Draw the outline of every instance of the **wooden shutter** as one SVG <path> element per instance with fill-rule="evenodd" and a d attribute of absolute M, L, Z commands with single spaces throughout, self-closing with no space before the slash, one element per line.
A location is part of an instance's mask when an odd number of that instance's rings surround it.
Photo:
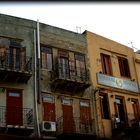
<path fill-rule="evenodd" d="M 112 71 L 111 64 L 110 56 L 105 54 L 101 54 L 101 59 L 102 63 L 103 73 L 106 74 L 112 75 Z"/>
<path fill-rule="evenodd" d="M 47 69 L 50 71 L 52 70 L 52 49 L 48 47 L 41 47 L 41 64 L 42 68 Z"/>
<path fill-rule="evenodd" d="M 139 116 L 140 118 L 140 114 L 138 105 L 138 101 L 132 101 L 132 106 L 134 114 L 135 119 L 138 120 L 140 119 Z"/>
<path fill-rule="evenodd" d="M 76 71 L 78 80 L 79 80 L 82 81 L 80 80 L 84 81 L 86 77 L 86 69 L 85 60 L 85 56 L 81 54 L 75 54 L 76 66 Z"/>

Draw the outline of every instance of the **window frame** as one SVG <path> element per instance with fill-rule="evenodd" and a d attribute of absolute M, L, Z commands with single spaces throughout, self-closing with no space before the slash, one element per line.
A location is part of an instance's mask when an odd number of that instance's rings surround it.
<path fill-rule="evenodd" d="M 104 53 L 100 53 L 101 59 L 101 61 L 102 65 L 101 63 L 102 67 L 103 74 L 111 75 L 112 77 L 113 73 L 112 68 L 111 59 L 110 55 Z M 107 66 L 108 64 L 108 68 Z"/>
<path fill-rule="evenodd" d="M 85 54 L 80 53 L 76 52 L 74 53 L 75 65 L 75 69 L 76 75 L 79 80 L 86 81 L 87 77 L 87 73 L 86 64 Z M 79 64 L 79 68 L 78 66 Z"/>
<path fill-rule="evenodd" d="M 129 63 L 127 58 L 119 56 L 118 57 L 118 62 L 120 73 L 120 74 L 122 77 L 131 78 L 130 69 Z"/>
<path fill-rule="evenodd" d="M 49 71 L 52 71 L 53 70 L 53 51 L 52 51 L 52 48 L 48 46 L 44 45 L 41 44 L 41 67 L 42 69 L 45 69 Z M 51 61 L 50 64 L 48 65 L 48 58 L 49 56 L 48 55 L 50 55 L 50 59 L 51 59 Z M 45 57 L 44 63 L 46 62 L 46 64 L 43 64 L 43 52 L 45 56 L 44 57 Z M 43 50 L 43 49 L 46 49 L 46 50 Z M 43 65 L 46 65 L 43 67 Z M 49 65 L 51 65 L 50 67 Z M 47 49 L 49 49 L 47 50 Z M 49 52 L 50 51 L 50 52 Z M 48 66 L 49 66 L 49 67 Z"/>
<path fill-rule="evenodd" d="M 99 93 L 99 102 L 100 102 L 100 108 L 101 108 L 101 116 L 102 116 L 102 119 L 110 119 L 110 108 L 109 108 L 109 100 L 108 97 L 106 93 Z M 103 103 L 103 99 L 106 99 L 104 100 L 105 101 L 105 103 Z M 105 104 L 106 106 L 103 105 Z M 103 97 L 103 99 L 101 97 Z M 104 115 L 107 114 L 107 115 Z M 107 107 L 107 108 L 106 107 Z M 105 110 L 106 109 L 106 110 Z M 105 112 L 106 112 L 106 113 Z"/>

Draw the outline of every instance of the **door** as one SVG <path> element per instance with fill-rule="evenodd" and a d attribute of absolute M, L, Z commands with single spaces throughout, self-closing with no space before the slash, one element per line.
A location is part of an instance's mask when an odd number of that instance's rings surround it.
<path fill-rule="evenodd" d="M 8 90 L 7 93 L 7 99 L 6 114 L 6 124 L 9 125 L 22 125 L 23 123 L 22 108 L 22 95 L 21 91 L 13 90 Z"/>
<path fill-rule="evenodd" d="M 91 121 L 91 117 L 90 106 L 89 101 L 85 101 L 84 100 L 80 101 L 80 119 L 82 124 L 89 124 Z"/>
<path fill-rule="evenodd" d="M 81 131 L 88 132 L 90 131 L 92 126 L 91 117 L 90 105 L 89 101 L 85 100 L 81 100 L 83 101 L 80 101 L 80 127 Z"/>
<path fill-rule="evenodd" d="M 72 100 L 67 98 L 65 98 L 62 100 L 62 104 L 63 116 L 63 131 L 66 133 L 73 133 L 75 128 L 75 126 L 73 116 L 73 115 Z"/>
<path fill-rule="evenodd" d="M 125 112 L 125 107 L 123 103 L 123 99 L 119 98 L 116 98 L 115 101 L 117 102 L 114 102 L 115 112 L 115 117 L 120 120 L 120 122 L 119 127 L 123 127 L 127 124 L 127 120 Z"/>
<path fill-rule="evenodd" d="M 49 95 L 45 95 L 43 98 L 43 103 L 44 111 L 44 115 L 43 119 L 44 121 L 48 121 L 55 122 L 55 108 L 54 97 Z"/>

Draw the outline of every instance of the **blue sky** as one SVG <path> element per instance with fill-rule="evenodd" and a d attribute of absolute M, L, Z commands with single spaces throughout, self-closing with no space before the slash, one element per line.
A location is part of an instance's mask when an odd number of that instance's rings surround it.
<path fill-rule="evenodd" d="M 140 12 L 140 3 L 119 3 L 111 2 L 113 3 L 106 2 L 108 3 L 99 2 L 101 3 L 93 2 L 83 2 L 85 3 L 80 2 L 74 3 L 70 2 L 70 3 L 63 2 L 59 3 L 55 2 L 35 2 L 29 3 L 23 2 L 11 2 L 13 3 L 7 2 L 0 2 L 0 13 L 2 14 L 6 14 L 24 18 L 29 19 L 35 20 L 39 19 L 40 22 L 47 24 L 65 29 L 72 31 L 77 32 L 77 31 L 82 33 L 85 30 L 87 30 L 103 36 L 118 42 L 125 45 L 129 47 L 133 47 L 138 48 L 134 50 L 140 49 L 140 20 L 139 16 Z"/>

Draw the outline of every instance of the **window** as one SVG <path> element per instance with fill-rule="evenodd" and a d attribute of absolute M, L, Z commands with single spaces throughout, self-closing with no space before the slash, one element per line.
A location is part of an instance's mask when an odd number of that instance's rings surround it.
<path fill-rule="evenodd" d="M 100 101 L 101 111 L 102 118 L 107 119 L 111 118 L 109 116 L 109 109 L 108 102 L 107 95 L 103 94 L 100 94 L 99 97 L 100 97 Z"/>
<path fill-rule="evenodd" d="M 77 54 L 79 53 L 75 54 L 76 67 L 76 71 L 77 77 L 79 80 L 85 81 L 87 77 L 86 71 L 85 60 L 85 56 L 82 54 Z"/>
<path fill-rule="evenodd" d="M 41 49 L 41 58 L 42 56 L 41 61 L 41 67 L 44 69 L 48 69 L 50 72 L 52 69 L 52 49 L 47 47 L 42 46 Z"/>
<path fill-rule="evenodd" d="M 112 69 L 111 64 L 111 60 L 109 55 L 103 54 L 101 52 L 101 59 L 103 72 L 105 74 L 112 75 Z"/>
<path fill-rule="evenodd" d="M 25 62 L 25 47 L 22 47 L 21 42 L 19 41 L 17 41 L 13 39 L 10 40 L 10 45 L 8 51 L 7 49 L 8 57 L 7 55 L 8 59 L 8 63 L 9 67 L 17 70 L 21 69 L 22 71 L 24 68 L 25 63 L 24 65 Z"/>
<path fill-rule="evenodd" d="M 118 60 L 120 71 L 121 76 L 128 77 L 130 77 L 130 72 L 129 68 L 128 61 L 127 59 L 122 57 L 118 57 Z"/>

